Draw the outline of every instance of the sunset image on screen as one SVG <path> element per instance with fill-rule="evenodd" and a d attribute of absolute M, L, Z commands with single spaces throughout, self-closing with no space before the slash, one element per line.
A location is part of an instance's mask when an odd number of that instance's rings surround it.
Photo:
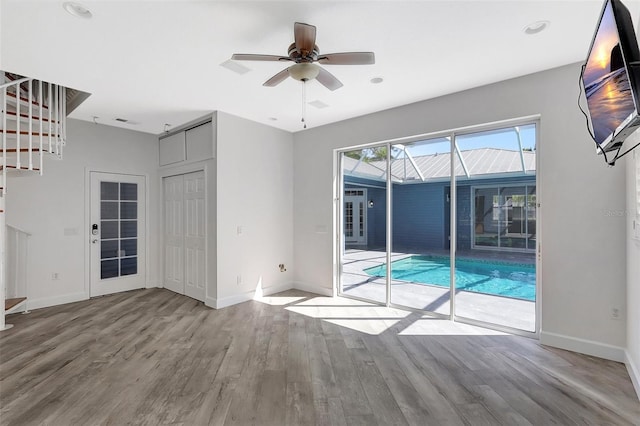
<path fill-rule="evenodd" d="M 583 80 L 594 136 L 598 144 L 605 143 L 620 125 L 635 109 L 632 97 L 627 73 L 625 67 L 613 11 L 610 1 L 605 8 L 593 45 L 586 64 Z"/>

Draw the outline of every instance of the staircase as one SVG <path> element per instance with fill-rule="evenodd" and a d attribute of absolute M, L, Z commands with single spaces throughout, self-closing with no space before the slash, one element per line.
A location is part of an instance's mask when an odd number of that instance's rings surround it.
<path fill-rule="evenodd" d="M 54 156 L 61 159 L 66 141 L 66 124 L 67 108 L 69 104 L 67 88 L 54 84 L 5 72 L 0 70 L 0 155 L 0 303 L 6 306 L 0 318 L 0 331 L 10 328 L 5 322 L 5 315 L 26 306 L 26 289 L 7 288 L 7 237 L 5 196 L 8 190 L 9 176 L 27 173 L 36 173 L 42 175 L 45 156 Z M 25 294 L 15 294 L 21 292 Z"/>

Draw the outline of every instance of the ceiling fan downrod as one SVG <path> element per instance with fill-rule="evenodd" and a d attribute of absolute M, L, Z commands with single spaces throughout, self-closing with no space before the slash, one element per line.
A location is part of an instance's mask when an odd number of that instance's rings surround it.
<path fill-rule="evenodd" d="M 307 125 L 305 120 L 306 110 L 306 80 L 301 80 L 302 84 L 302 117 L 301 121 L 303 124 L 303 129 L 307 129 Z"/>

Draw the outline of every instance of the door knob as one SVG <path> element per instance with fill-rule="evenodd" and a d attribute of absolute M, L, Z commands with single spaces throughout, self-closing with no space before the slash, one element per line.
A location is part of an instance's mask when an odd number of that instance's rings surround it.
<path fill-rule="evenodd" d="M 98 241 L 98 239 L 93 239 L 92 242 L 94 244 L 96 244 Z"/>

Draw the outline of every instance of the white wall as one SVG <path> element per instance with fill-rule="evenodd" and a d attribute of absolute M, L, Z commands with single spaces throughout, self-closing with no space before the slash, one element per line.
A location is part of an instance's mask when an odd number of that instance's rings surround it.
<path fill-rule="evenodd" d="M 626 363 L 637 393 L 640 398 L 640 239 L 634 239 L 634 221 L 636 227 L 640 227 L 640 217 L 636 216 L 636 187 L 635 162 L 640 162 L 640 148 L 636 148 L 635 152 L 628 155 L 626 162 L 627 166 L 627 207 L 626 211 L 627 223 L 627 302 L 626 306 L 627 322 L 627 342 Z M 628 139 L 626 145 L 632 146 L 640 142 L 640 132 L 636 132 L 633 136 Z"/>
<path fill-rule="evenodd" d="M 217 164 L 217 242 L 218 261 L 216 306 L 221 307 L 251 299 L 259 285 L 267 294 L 292 287 L 293 263 L 293 136 L 289 133 L 227 114 L 218 111 Z M 278 266 L 283 262 L 286 266 L 287 272 L 280 272 Z M 237 283 L 237 276 L 241 276 L 241 284 Z M 238 227 L 242 227 L 242 234 L 238 234 Z"/>
<path fill-rule="evenodd" d="M 158 211 L 153 207 L 158 205 L 158 145 L 156 136 L 77 120 L 68 119 L 68 138 L 62 161 L 46 158 L 43 176 L 26 174 L 9 179 L 7 198 L 7 224 L 13 225 L 32 233 L 29 242 L 28 277 L 28 290 L 29 308 L 35 308 L 80 300 L 88 298 L 86 281 L 89 235 L 85 199 L 87 170 L 120 173 L 141 174 L 147 176 L 147 192 L 150 196 L 148 207 L 148 238 L 147 254 L 150 266 L 147 275 L 148 286 L 155 286 L 158 280 L 157 246 L 158 242 Z M 51 280 L 52 272 L 59 272 L 59 280 Z"/>
<path fill-rule="evenodd" d="M 577 107 L 579 66 L 575 64 L 345 121 L 296 133 L 294 147 L 295 282 L 297 287 L 324 293 L 331 292 L 333 274 L 333 233 L 318 233 L 323 229 L 332 230 L 334 174 L 333 149 L 376 141 L 538 114 L 541 115 L 539 154 L 540 158 L 538 193 L 541 202 L 542 282 L 542 342 L 622 361 L 626 339 L 625 320 L 611 320 L 609 308 L 625 306 L 625 221 L 623 217 L 607 215 L 608 211 L 625 209 L 625 169 L 623 164 L 609 169 L 596 154 L 585 127 L 585 121 Z"/>

